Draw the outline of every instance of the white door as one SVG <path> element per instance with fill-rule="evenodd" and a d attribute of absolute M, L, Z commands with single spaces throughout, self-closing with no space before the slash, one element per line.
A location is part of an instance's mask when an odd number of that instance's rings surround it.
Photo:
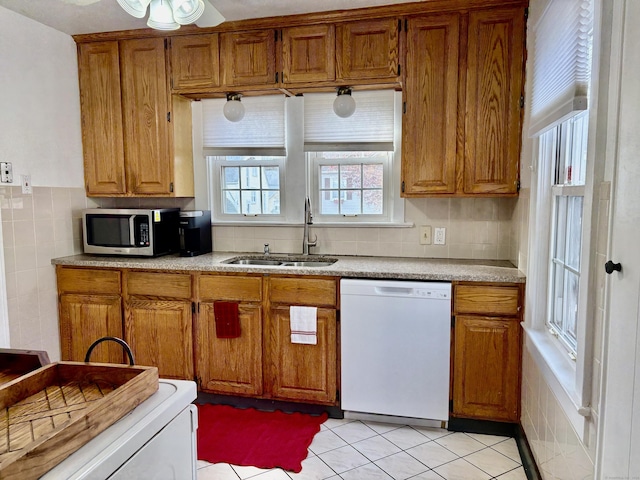
<path fill-rule="evenodd" d="M 614 3 L 613 52 L 622 40 L 619 58 L 613 58 L 611 84 L 619 86 L 619 100 L 611 97 L 611 102 L 618 102 L 617 117 L 609 116 L 614 126 L 609 133 L 616 147 L 612 155 L 617 158 L 613 182 L 610 246 L 610 260 L 623 266 L 621 272 L 614 272 L 607 278 L 608 304 L 604 366 L 602 415 L 598 456 L 599 462 L 596 478 L 640 478 L 640 368 L 640 328 L 639 324 L 640 274 L 640 187 L 640 52 L 637 47 L 640 43 L 640 3 L 636 0 L 619 0 Z"/>

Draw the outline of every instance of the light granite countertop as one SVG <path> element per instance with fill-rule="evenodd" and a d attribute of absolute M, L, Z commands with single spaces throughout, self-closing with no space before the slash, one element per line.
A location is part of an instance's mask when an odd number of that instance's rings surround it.
<path fill-rule="evenodd" d="M 386 257 L 344 256 L 329 256 L 311 255 L 307 257 L 296 255 L 271 254 L 268 259 L 290 261 L 336 259 L 335 263 L 328 266 L 301 267 L 297 266 L 265 265 L 243 265 L 224 263 L 233 258 L 266 258 L 261 254 L 247 253 L 215 252 L 194 257 L 181 257 L 176 254 L 152 258 L 116 257 L 83 254 L 52 259 L 52 264 L 59 265 L 85 267 L 138 269 L 170 271 L 193 271 L 309 275 L 332 276 L 348 278 L 369 278 L 407 280 L 468 281 L 510 283 L 525 283 L 525 275 L 508 261 L 454 259 L 437 259 Z"/>

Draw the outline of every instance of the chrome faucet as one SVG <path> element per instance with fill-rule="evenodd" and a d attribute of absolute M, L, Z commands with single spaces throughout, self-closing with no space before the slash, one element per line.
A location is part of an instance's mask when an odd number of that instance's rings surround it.
<path fill-rule="evenodd" d="M 269 256 L 270 254 L 270 247 L 268 243 L 265 243 L 263 252 L 264 256 Z"/>
<path fill-rule="evenodd" d="M 304 223 L 303 244 L 303 255 L 309 255 L 309 248 L 317 246 L 317 235 L 315 235 L 313 240 L 310 239 L 309 225 L 312 225 L 312 216 L 310 202 L 308 196 L 305 200 L 305 219 Z"/>

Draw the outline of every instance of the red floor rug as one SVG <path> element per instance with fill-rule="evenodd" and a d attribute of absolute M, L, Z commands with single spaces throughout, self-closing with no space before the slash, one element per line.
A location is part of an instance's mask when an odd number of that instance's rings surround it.
<path fill-rule="evenodd" d="M 298 473 L 302 468 L 301 462 L 308 456 L 308 448 L 321 425 L 327 418 L 327 413 L 317 416 L 298 413 L 268 412 L 259 411 L 252 408 L 242 409 L 222 405 L 198 405 L 198 420 L 197 441 L 198 459 L 214 463 L 227 463 L 244 466 L 253 466 L 261 468 L 280 468 Z"/>

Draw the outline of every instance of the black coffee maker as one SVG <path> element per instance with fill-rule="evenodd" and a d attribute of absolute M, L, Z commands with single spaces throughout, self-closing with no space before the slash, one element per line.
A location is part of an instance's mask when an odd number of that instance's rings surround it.
<path fill-rule="evenodd" d="M 195 210 L 193 211 L 181 211 L 179 221 L 180 252 L 180 256 L 195 256 L 211 252 L 212 250 L 212 238 L 211 215 L 210 211 Z"/>

